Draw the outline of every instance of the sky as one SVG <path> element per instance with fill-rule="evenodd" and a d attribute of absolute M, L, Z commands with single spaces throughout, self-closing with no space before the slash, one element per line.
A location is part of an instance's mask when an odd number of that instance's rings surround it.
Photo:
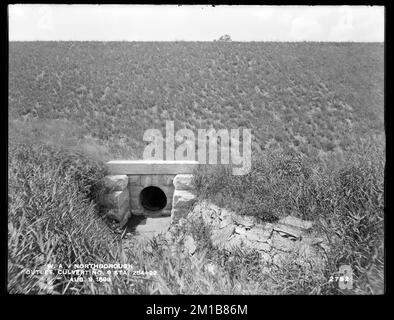
<path fill-rule="evenodd" d="M 188 5 L 184 6 L 166 5 L 21 5 L 8 5 L 9 41 L 57 40 L 134 41 L 211 41 L 229 33 L 233 41 L 335 41 L 384 42 L 384 6 L 257 6 L 253 5 L 243 6 L 200 6 Z"/>

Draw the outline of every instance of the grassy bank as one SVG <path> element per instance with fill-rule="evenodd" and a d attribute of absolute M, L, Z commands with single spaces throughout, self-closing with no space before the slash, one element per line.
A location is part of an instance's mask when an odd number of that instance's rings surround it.
<path fill-rule="evenodd" d="M 233 176 L 230 167 L 202 168 L 196 172 L 194 181 L 201 199 L 209 199 L 217 204 L 245 215 L 252 215 L 263 221 L 272 221 L 289 214 L 314 221 L 330 241 L 331 251 L 328 256 L 328 264 L 325 276 L 328 278 L 337 272 L 340 265 L 352 265 L 356 282 L 354 293 L 371 293 L 376 291 L 376 281 L 382 285 L 383 273 L 384 249 L 383 223 L 384 219 L 384 143 L 380 137 L 356 140 L 351 153 L 338 155 L 334 154 L 311 158 L 293 151 L 274 151 L 259 159 L 254 164 L 251 172 L 243 176 Z"/>
<path fill-rule="evenodd" d="M 268 275 L 263 272 L 257 255 L 252 252 L 239 252 L 231 256 L 224 251 L 213 249 L 209 239 L 209 230 L 203 225 L 190 226 L 198 236 L 198 250 L 193 258 L 181 253 L 182 243 L 175 249 L 170 247 L 164 238 L 159 237 L 154 240 L 153 251 L 136 243 L 128 250 L 123 249 L 120 237 L 109 228 L 95 203 L 98 183 L 105 171 L 102 165 L 83 154 L 44 144 L 12 144 L 9 151 L 8 278 L 8 290 L 13 293 L 120 294 L 154 294 L 158 293 L 187 294 L 337 294 L 341 292 L 337 287 L 326 282 L 336 272 L 341 264 L 350 264 L 354 270 L 355 289 L 351 292 L 365 294 L 376 293 L 383 276 L 383 159 L 378 147 L 370 157 L 363 156 L 353 157 L 353 163 L 349 159 L 334 170 L 328 167 L 324 170 L 316 171 L 307 160 L 298 158 L 296 154 L 273 154 L 255 165 L 251 175 L 235 177 L 225 170 L 217 170 L 209 173 L 201 171 L 196 177 L 201 197 L 212 199 L 247 214 L 260 215 L 261 220 L 277 219 L 281 208 L 301 217 L 315 220 L 331 241 L 331 251 L 326 270 L 317 272 L 290 265 L 274 270 Z M 119 275 L 112 278 L 112 283 L 78 283 L 70 281 L 71 276 L 64 276 L 49 285 L 51 279 L 41 275 L 26 275 L 26 270 L 39 270 L 50 264 L 106 263 L 130 263 L 138 270 L 158 272 L 154 278 L 126 276 Z M 292 168 L 290 164 L 299 163 L 301 175 L 285 175 L 283 168 Z M 203 267 L 212 261 L 221 268 L 212 274 Z M 261 201 L 245 203 L 255 197 Z M 236 267 L 241 263 L 246 267 L 241 269 Z"/>

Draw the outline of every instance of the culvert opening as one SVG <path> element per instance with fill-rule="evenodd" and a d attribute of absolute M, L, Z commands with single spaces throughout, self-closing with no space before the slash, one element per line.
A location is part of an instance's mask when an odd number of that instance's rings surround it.
<path fill-rule="evenodd" d="M 154 186 L 150 186 L 143 189 L 140 194 L 140 202 L 142 207 L 147 210 L 152 211 L 158 211 L 164 208 L 167 204 L 167 198 L 165 194 L 162 189 L 159 188 Z"/>

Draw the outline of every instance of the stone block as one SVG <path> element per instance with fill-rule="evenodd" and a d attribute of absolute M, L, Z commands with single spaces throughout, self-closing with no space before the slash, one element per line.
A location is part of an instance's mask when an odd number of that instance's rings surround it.
<path fill-rule="evenodd" d="M 158 186 L 159 184 L 159 175 L 142 175 L 141 178 L 141 184 L 143 187 L 154 186 Z"/>
<path fill-rule="evenodd" d="M 175 190 L 174 194 L 173 195 L 173 208 L 187 208 L 191 207 L 194 203 L 196 199 L 196 195 L 188 191 L 180 190 Z"/>
<path fill-rule="evenodd" d="M 176 175 L 173 181 L 174 186 L 176 190 L 193 190 L 194 188 L 194 186 L 192 182 L 193 180 L 193 175 L 191 174 L 180 174 Z"/>
<path fill-rule="evenodd" d="M 141 192 L 144 188 L 141 186 L 129 186 L 129 189 L 130 197 L 139 197 L 139 196 Z"/>
<path fill-rule="evenodd" d="M 187 213 L 188 215 L 188 210 L 183 208 L 180 208 L 176 209 L 173 207 L 171 211 L 171 224 L 177 223 L 180 219 L 186 217 Z"/>
<path fill-rule="evenodd" d="M 192 173 L 199 165 L 198 161 L 178 161 L 156 160 L 116 160 L 107 162 L 107 166 L 110 174 L 124 174 L 128 175 L 139 174 L 188 174 Z"/>
<path fill-rule="evenodd" d="M 290 215 L 286 217 L 279 220 L 278 222 L 279 224 L 283 224 L 291 227 L 300 228 L 306 230 L 308 230 L 312 228 L 313 224 L 313 222 L 311 221 L 302 220 L 293 216 L 290 216 Z"/>
<path fill-rule="evenodd" d="M 298 228 L 293 227 L 285 225 L 280 225 L 280 224 L 274 226 L 274 230 L 278 232 L 285 237 L 290 238 L 300 239 L 301 235 L 301 230 Z"/>
<path fill-rule="evenodd" d="M 129 203 L 129 194 L 128 190 L 125 190 L 121 191 L 115 191 L 111 193 L 102 195 L 101 204 L 106 207 L 109 208 L 119 208 L 124 206 L 125 202 Z"/>
<path fill-rule="evenodd" d="M 173 186 L 173 181 L 176 175 L 166 175 L 162 174 L 164 175 L 159 175 L 159 184 L 165 186 Z"/>
<path fill-rule="evenodd" d="M 141 176 L 139 175 L 131 175 L 129 176 L 128 177 L 129 181 L 129 185 L 132 186 L 140 186 L 141 184 Z"/>
<path fill-rule="evenodd" d="M 106 192 L 117 191 L 122 191 L 126 189 L 128 185 L 128 177 L 125 175 L 108 175 L 110 176 L 105 176 L 103 179 L 104 189 L 105 187 Z"/>
<path fill-rule="evenodd" d="M 251 228 L 255 223 L 255 221 L 253 217 L 248 216 L 244 216 L 236 214 L 233 214 L 232 218 L 234 222 L 247 228 Z"/>
<path fill-rule="evenodd" d="M 248 240 L 255 242 L 267 242 L 271 236 L 272 234 L 272 227 L 262 226 L 255 227 L 246 231 L 246 236 Z"/>

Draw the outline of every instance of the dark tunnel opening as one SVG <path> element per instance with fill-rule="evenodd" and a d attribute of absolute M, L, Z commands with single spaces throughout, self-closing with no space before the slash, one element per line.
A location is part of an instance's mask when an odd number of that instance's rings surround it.
<path fill-rule="evenodd" d="M 140 202 L 142 207 L 147 210 L 152 211 L 158 211 L 163 209 L 167 204 L 167 198 L 164 192 L 159 188 L 154 186 L 150 186 L 143 189 L 140 194 Z"/>

